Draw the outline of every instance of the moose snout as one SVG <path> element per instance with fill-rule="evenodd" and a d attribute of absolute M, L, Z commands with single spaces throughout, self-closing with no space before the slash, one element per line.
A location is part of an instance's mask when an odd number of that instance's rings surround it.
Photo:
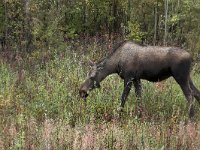
<path fill-rule="evenodd" d="M 85 101 L 88 95 L 87 91 L 83 90 L 80 90 L 79 93 L 80 97 L 84 99 Z"/>

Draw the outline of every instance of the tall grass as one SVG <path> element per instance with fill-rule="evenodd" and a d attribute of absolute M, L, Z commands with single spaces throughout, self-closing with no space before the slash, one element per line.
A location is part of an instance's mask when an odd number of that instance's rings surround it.
<path fill-rule="evenodd" d="M 193 123 L 188 122 L 187 103 L 179 87 L 172 78 L 164 82 L 158 84 L 142 81 L 143 85 L 142 108 L 142 116 L 138 115 L 136 109 L 136 99 L 133 88 L 129 96 L 123 113 L 116 111 L 119 104 L 119 98 L 123 89 L 123 81 L 116 75 L 112 75 L 106 78 L 101 84 L 101 88 L 91 92 L 86 103 L 79 98 L 78 91 L 80 84 L 83 82 L 89 68 L 87 64 L 88 58 L 96 59 L 103 56 L 101 48 L 96 45 L 90 45 L 87 55 L 85 51 L 75 50 L 67 46 L 64 51 L 45 52 L 41 54 L 40 52 L 36 51 L 31 54 L 24 56 L 19 56 L 20 59 L 12 64 L 1 62 L 0 71 L 0 149 L 198 149 L 200 146 L 200 126 L 199 122 L 200 116 L 200 106 L 196 103 L 195 113 L 196 121 Z M 200 90 L 200 80 L 198 72 L 195 68 L 199 68 L 199 64 L 195 64 L 192 75 L 193 80 Z M 95 52 L 91 50 L 95 48 Z"/>

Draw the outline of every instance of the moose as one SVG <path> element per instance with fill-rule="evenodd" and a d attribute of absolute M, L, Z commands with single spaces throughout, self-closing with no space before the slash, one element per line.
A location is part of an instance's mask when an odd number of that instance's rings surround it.
<path fill-rule="evenodd" d="M 141 79 L 147 80 L 151 82 L 156 82 L 164 80 L 172 76 L 179 85 L 184 93 L 185 97 L 188 102 L 189 113 L 189 117 L 192 118 L 194 117 L 194 97 L 200 104 L 200 91 L 196 88 L 191 79 L 190 75 L 190 71 L 192 60 L 191 54 L 180 48 L 174 47 L 148 46 L 142 45 L 137 43 L 133 41 L 124 41 L 115 48 L 112 53 L 98 63 L 91 63 L 91 69 L 85 81 L 81 86 L 79 90 L 80 97 L 86 100 L 88 94 L 92 89 L 100 87 L 100 82 L 104 79 L 111 74 L 116 73 L 124 80 L 124 88 L 122 93 L 121 98 L 120 108 L 124 109 L 123 108 L 128 95 L 133 84 L 135 88 L 136 97 L 140 98 L 142 86 L 141 85 Z"/>

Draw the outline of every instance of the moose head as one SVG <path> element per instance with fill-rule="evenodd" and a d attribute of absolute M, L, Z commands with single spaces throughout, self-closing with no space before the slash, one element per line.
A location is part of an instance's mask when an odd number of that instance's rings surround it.
<path fill-rule="evenodd" d="M 100 84 L 98 78 L 98 68 L 96 64 L 94 62 L 90 61 L 89 60 L 89 64 L 91 68 L 90 72 L 89 72 L 85 81 L 81 86 L 79 90 L 80 97 L 84 99 L 85 101 L 87 97 L 88 96 L 88 92 L 95 88 L 99 88 L 100 86 Z"/>

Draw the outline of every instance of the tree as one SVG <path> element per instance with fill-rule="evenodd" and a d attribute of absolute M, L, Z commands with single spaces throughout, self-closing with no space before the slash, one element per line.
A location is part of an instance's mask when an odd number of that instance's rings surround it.
<path fill-rule="evenodd" d="M 4 0 L 0 5 L 0 31 L 1 46 L 3 49 L 7 49 L 15 51 L 25 51 L 29 52 L 35 49 L 52 49 L 61 46 L 63 42 L 87 35 L 93 36 L 97 34 L 101 36 L 105 34 L 109 34 L 110 38 L 115 34 L 121 37 L 129 37 L 139 39 L 144 41 L 148 44 L 159 45 L 167 45 L 186 46 L 195 50 L 199 49 L 199 31 L 200 20 L 199 16 L 200 10 L 200 1 L 196 0 L 191 1 L 189 0 L 141 0 L 83 0 L 62 0 L 58 1 L 40 0 L 24 0 L 6 1 Z"/>
<path fill-rule="evenodd" d="M 167 44 L 167 40 L 168 28 L 167 24 L 168 22 L 168 0 L 165 0 L 165 6 L 164 4 L 165 8 L 164 11 L 165 9 L 165 26 L 164 37 L 163 41 L 165 42 L 163 42 L 165 46 Z"/>

